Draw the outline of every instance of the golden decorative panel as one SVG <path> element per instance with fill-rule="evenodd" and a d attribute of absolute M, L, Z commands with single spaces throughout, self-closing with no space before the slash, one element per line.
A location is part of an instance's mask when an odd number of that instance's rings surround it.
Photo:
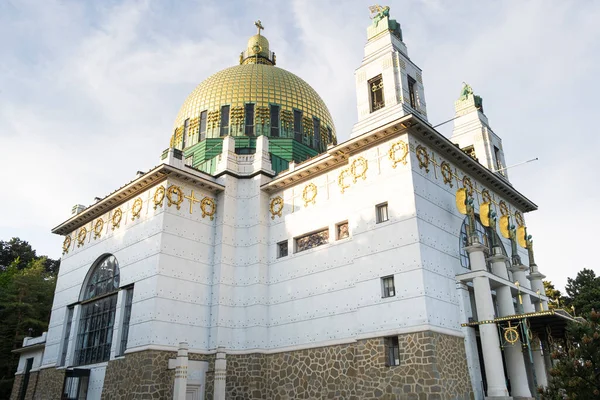
<path fill-rule="evenodd" d="M 87 229 L 84 227 L 82 227 L 79 231 L 77 235 L 77 247 L 83 246 L 85 242 L 85 240 L 87 236 Z"/>
<path fill-rule="evenodd" d="M 119 228 L 122 217 L 123 216 L 122 211 L 120 208 L 117 208 L 113 213 L 111 221 L 112 221 L 112 224 L 113 230 L 117 228 Z"/>
<path fill-rule="evenodd" d="M 164 186 L 160 185 L 156 190 L 153 197 L 154 206 L 154 210 L 155 209 L 160 206 L 162 207 L 165 195 L 165 190 Z"/>
<path fill-rule="evenodd" d="M 98 218 L 100 219 L 97 219 L 94 225 L 93 232 L 94 230 L 94 239 L 96 239 L 101 236 L 104 225 L 104 221 L 102 218 Z"/>
<path fill-rule="evenodd" d="M 350 183 L 346 183 L 346 179 L 351 177 L 350 171 L 349 169 L 345 169 L 340 172 L 340 173 L 338 177 L 338 185 L 340 188 L 342 194 L 344 193 L 346 189 L 350 187 Z"/>
<path fill-rule="evenodd" d="M 456 206 L 458 210 L 461 214 L 465 215 L 467 214 L 466 203 L 467 196 L 467 192 L 465 188 L 459 188 L 456 193 L 455 200 L 456 198 Z"/>
<path fill-rule="evenodd" d="M 180 187 L 175 185 L 171 185 L 167 190 L 167 192 L 166 196 L 168 201 L 168 206 L 170 207 L 172 205 L 176 205 L 176 206 L 179 211 L 181 203 L 184 201 L 184 196 L 182 191 Z"/>
<path fill-rule="evenodd" d="M 67 254 L 69 250 L 71 243 L 71 238 L 70 236 L 66 236 L 63 242 L 63 247 L 62 245 L 63 253 L 63 254 Z"/>
<path fill-rule="evenodd" d="M 304 206 L 307 207 L 309 203 L 315 204 L 315 199 L 317 195 L 317 188 L 315 184 L 313 183 L 309 183 L 311 184 L 306 185 L 304 189 L 303 190 L 303 194 L 302 196 L 305 203 Z"/>
<path fill-rule="evenodd" d="M 441 164 L 441 171 L 444 183 L 444 184 L 448 184 L 452 189 L 453 185 L 452 180 L 453 176 L 450 164 L 448 162 L 444 161 Z"/>
<path fill-rule="evenodd" d="M 426 148 L 421 145 L 418 145 L 416 149 L 416 155 L 419 162 L 419 166 L 421 170 L 422 169 L 425 168 L 426 172 L 429 172 L 429 166 L 430 160 L 429 155 Z"/>
<path fill-rule="evenodd" d="M 353 183 L 357 182 L 358 178 L 366 179 L 366 173 L 368 169 L 368 163 L 366 159 L 362 157 L 360 157 L 352 161 L 350 171 L 353 177 Z"/>
<path fill-rule="evenodd" d="M 189 202 L 189 213 L 192 214 L 193 212 L 193 207 L 195 204 L 196 203 L 202 201 L 194 196 L 194 192 L 195 191 L 191 190 L 191 195 L 189 196 L 185 196 L 186 200 L 187 198 Z"/>
<path fill-rule="evenodd" d="M 467 191 L 470 196 L 472 196 L 474 191 L 474 187 L 472 182 L 470 178 L 468 176 L 464 176 L 462 180 L 463 186 Z"/>
<path fill-rule="evenodd" d="M 202 217 L 209 216 L 211 221 L 212 219 L 213 221 L 216 211 L 216 204 L 213 199 L 206 197 L 204 197 L 201 202 Z"/>
<path fill-rule="evenodd" d="M 409 151 L 408 145 L 402 141 L 398 141 L 391 146 L 389 151 L 388 156 L 393 163 L 393 168 L 396 168 L 397 164 L 401 162 L 405 165 L 407 164 L 407 158 Z"/>
<path fill-rule="evenodd" d="M 143 204 L 143 202 L 141 198 L 137 198 L 134 202 L 132 206 L 132 220 L 134 220 L 137 218 L 139 218 L 142 210 Z"/>
<path fill-rule="evenodd" d="M 276 215 L 280 217 L 282 216 L 282 211 L 284 206 L 284 202 L 282 198 L 278 196 L 270 200 L 270 210 L 272 217 L 271 215 L 272 220 L 274 220 Z"/>

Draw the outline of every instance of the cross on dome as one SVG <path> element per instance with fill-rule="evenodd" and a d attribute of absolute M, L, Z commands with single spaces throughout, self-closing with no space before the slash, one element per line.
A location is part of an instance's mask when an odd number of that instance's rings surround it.
<path fill-rule="evenodd" d="M 264 28 L 260 20 L 256 20 L 258 21 L 254 21 L 256 22 L 254 23 L 258 30 L 258 35 L 260 35 L 260 31 L 263 30 L 264 30 Z"/>

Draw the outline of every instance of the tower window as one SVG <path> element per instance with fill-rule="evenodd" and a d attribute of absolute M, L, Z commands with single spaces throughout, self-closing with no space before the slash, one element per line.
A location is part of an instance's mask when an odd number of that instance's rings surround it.
<path fill-rule="evenodd" d="M 273 137 L 279 137 L 280 135 L 280 128 L 279 124 L 280 120 L 280 107 L 277 105 L 271 105 L 270 108 L 270 117 L 271 131 L 270 136 Z"/>
<path fill-rule="evenodd" d="M 321 151 L 321 142 L 320 125 L 320 121 L 317 117 L 313 117 L 314 138 L 314 148 L 319 151 Z"/>
<path fill-rule="evenodd" d="M 384 104 L 383 89 L 383 84 L 382 75 L 378 75 L 378 76 L 368 81 L 369 90 L 370 94 L 371 102 L 371 112 L 376 111 L 384 107 L 385 103 Z"/>
<path fill-rule="evenodd" d="M 384 338 L 384 344 L 386 352 L 386 366 L 396 366 L 400 365 L 399 349 L 399 345 L 398 336 L 388 337 Z"/>
<path fill-rule="evenodd" d="M 503 166 L 502 161 L 500 155 L 500 150 L 498 147 L 494 146 L 494 152 L 496 163 L 496 170 L 502 174 L 504 174 Z"/>
<path fill-rule="evenodd" d="M 279 242 L 277 245 L 277 258 L 279 258 L 286 257 L 288 254 L 288 242 L 286 239 L 285 241 Z"/>
<path fill-rule="evenodd" d="M 254 104 L 250 103 L 249 103 L 245 105 L 245 135 L 250 136 L 254 136 Z"/>
<path fill-rule="evenodd" d="M 299 142 L 302 142 L 302 111 L 298 110 L 294 110 L 294 139 Z"/>
<path fill-rule="evenodd" d="M 388 205 L 387 203 L 383 203 L 376 206 L 376 222 L 379 223 L 385 222 L 389 220 L 388 209 Z"/>
<path fill-rule="evenodd" d="M 184 122 L 184 129 L 182 137 L 182 148 L 183 150 L 186 146 L 186 137 L 188 136 L 189 132 L 189 126 L 190 120 L 188 117 Z"/>
<path fill-rule="evenodd" d="M 381 278 L 382 292 L 382 297 L 385 298 L 390 297 L 394 297 L 395 295 L 394 277 L 392 276 L 389 276 Z"/>
<path fill-rule="evenodd" d="M 220 136 L 227 136 L 229 133 L 229 121 L 230 107 L 231 106 L 227 105 L 221 107 L 221 111 L 220 130 Z"/>
<path fill-rule="evenodd" d="M 410 97 L 410 104 L 413 109 L 416 109 L 417 104 L 416 89 L 416 81 L 412 77 L 407 75 L 408 83 L 409 99 Z"/>
<path fill-rule="evenodd" d="M 199 141 L 204 140 L 206 135 L 207 119 L 207 112 L 206 110 L 201 112 L 200 117 L 199 137 Z"/>

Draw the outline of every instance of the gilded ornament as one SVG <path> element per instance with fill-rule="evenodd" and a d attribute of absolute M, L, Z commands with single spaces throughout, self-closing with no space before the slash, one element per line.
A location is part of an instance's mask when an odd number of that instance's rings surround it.
<path fill-rule="evenodd" d="M 456 206 L 458 210 L 461 214 L 466 215 L 467 213 L 466 204 L 467 196 L 467 192 L 465 188 L 459 188 L 456 193 Z"/>
<path fill-rule="evenodd" d="M 505 216 L 509 215 L 509 211 L 508 207 L 504 201 L 500 201 L 499 206 L 501 215 L 504 216 Z"/>
<path fill-rule="evenodd" d="M 63 254 L 67 254 L 69 250 L 71 243 L 71 238 L 70 236 L 66 236 L 63 242 L 63 247 L 62 245 L 63 253 Z"/>
<path fill-rule="evenodd" d="M 87 236 L 87 229 L 84 227 L 82 227 L 79 231 L 77 235 L 77 247 L 83 246 L 86 238 Z"/>
<path fill-rule="evenodd" d="M 359 157 L 352 162 L 350 169 L 350 171 L 353 177 L 353 183 L 357 182 L 358 178 L 366 179 L 366 173 L 368 169 L 368 162 L 364 157 Z"/>
<path fill-rule="evenodd" d="M 471 196 L 473 195 L 473 192 L 474 188 L 471 180 L 468 176 L 464 176 L 462 181 L 463 183 L 463 187 L 467 189 L 467 193 Z"/>
<path fill-rule="evenodd" d="M 509 321 L 509 326 L 506 328 L 504 328 L 504 338 L 508 343 L 512 344 L 516 343 L 519 339 L 519 334 L 516 328 L 512 326 Z"/>
<path fill-rule="evenodd" d="M 165 194 L 165 190 L 164 186 L 160 185 L 156 190 L 153 197 L 154 207 L 155 210 L 158 206 L 162 206 L 164 200 Z"/>
<path fill-rule="evenodd" d="M 514 215 L 515 219 L 516 222 L 518 226 L 524 226 L 524 221 L 523 216 L 520 211 L 515 211 Z"/>
<path fill-rule="evenodd" d="M 490 227 L 490 204 L 489 202 L 485 202 L 480 205 L 479 211 L 480 215 L 480 220 L 483 226 L 488 227 Z"/>
<path fill-rule="evenodd" d="M 189 209 L 189 213 L 192 214 L 193 212 L 193 205 L 194 207 L 195 203 L 200 202 L 200 199 L 195 198 L 193 189 L 192 191 L 191 189 L 191 196 L 185 196 L 185 198 L 189 200 L 190 204 L 189 203 L 190 208 Z"/>
<path fill-rule="evenodd" d="M 166 196 L 168 201 L 168 205 L 169 207 L 174 204 L 177 208 L 179 211 L 181 203 L 184 201 L 184 196 L 182 191 L 180 187 L 175 185 L 171 185 L 167 190 L 167 192 Z"/>
<path fill-rule="evenodd" d="M 313 183 L 309 183 L 311 184 L 306 185 L 303 191 L 303 199 L 305 203 L 304 206 L 307 207 L 309 203 L 315 204 L 315 199 L 317 195 L 317 188 L 315 184 Z"/>
<path fill-rule="evenodd" d="M 104 222 L 102 218 L 100 218 L 95 222 L 93 230 L 94 230 L 94 239 L 96 239 L 101 236 L 104 225 Z"/>
<path fill-rule="evenodd" d="M 391 146 L 388 155 L 390 159 L 393 163 L 393 168 L 396 168 L 396 165 L 401 162 L 405 165 L 407 164 L 407 158 L 409 151 L 408 145 L 402 141 L 398 141 Z"/>
<path fill-rule="evenodd" d="M 284 206 L 284 202 L 282 198 L 278 196 L 270 200 L 270 211 L 272 215 L 271 217 L 273 221 L 274 220 L 276 215 L 280 217 L 282 216 L 282 211 Z"/>
<path fill-rule="evenodd" d="M 214 215 L 216 212 L 216 205 L 213 199 L 206 197 L 204 197 L 201 202 L 202 217 L 209 216 L 211 221 L 212 220 L 214 219 Z"/>
<path fill-rule="evenodd" d="M 452 180 L 453 176 L 450 164 L 448 162 L 444 161 L 441 164 L 441 171 L 443 178 L 444 184 L 448 184 L 452 189 L 453 185 Z"/>
<path fill-rule="evenodd" d="M 429 155 L 426 148 L 421 145 L 418 145 L 416 149 L 416 153 L 419 163 L 420 170 L 421 169 L 425 168 L 426 172 L 429 172 L 429 166 L 430 160 Z"/>
<path fill-rule="evenodd" d="M 523 248 L 528 248 L 526 227 L 520 224 L 517 228 L 516 233 L 517 243 Z"/>
<path fill-rule="evenodd" d="M 113 230 L 117 228 L 119 228 L 122 217 L 122 210 L 119 208 L 117 208 L 114 212 L 112 216 L 112 224 Z"/>
<path fill-rule="evenodd" d="M 137 198 L 134 202 L 132 206 L 132 220 L 136 220 L 135 219 L 140 217 L 141 212 L 143 204 L 143 202 L 141 198 Z"/>
<path fill-rule="evenodd" d="M 504 237 L 507 239 L 511 239 L 510 226 L 509 216 L 507 215 L 502 215 L 499 221 L 499 228 L 502 235 Z"/>
<path fill-rule="evenodd" d="M 491 196 L 488 190 L 487 189 L 483 189 L 481 193 L 481 196 L 484 202 L 492 203 L 491 202 Z"/>
<path fill-rule="evenodd" d="M 340 173 L 338 177 L 338 185 L 340 188 L 342 194 L 344 193 L 346 189 L 350 187 L 350 183 L 346 183 L 346 179 L 350 177 L 350 170 L 346 169 L 345 169 L 340 172 Z"/>

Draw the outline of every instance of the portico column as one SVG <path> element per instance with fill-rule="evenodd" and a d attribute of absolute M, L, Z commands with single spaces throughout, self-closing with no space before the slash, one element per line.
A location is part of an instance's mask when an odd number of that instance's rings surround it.
<path fill-rule="evenodd" d="M 548 385 L 547 377 L 546 360 L 542 351 L 547 352 L 547 349 L 542 348 L 542 343 L 540 340 L 539 346 L 533 353 L 534 364 L 538 385 L 544 387 Z M 542 295 L 545 295 L 545 290 L 543 284 L 543 279 L 546 277 L 538 271 L 537 265 L 533 264 L 530 267 L 530 273 L 527 277 L 531 283 L 532 290 L 537 291 Z M 547 300 L 539 300 L 544 310 L 548 310 Z"/>
<path fill-rule="evenodd" d="M 217 350 L 215 364 L 214 391 L 213 400 L 225 400 L 226 386 L 226 355 L 224 347 L 218 347 Z"/>
<path fill-rule="evenodd" d="M 479 324 L 480 335 L 487 385 L 487 397 L 495 397 L 508 398 L 508 391 L 506 386 L 497 327 L 495 323 L 487 323 Z M 487 276 L 480 276 L 473 279 L 473 284 L 477 314 L 479 322 L 491 321 L 495 318 L 494 309 L 489 280 Z M 485 250 L 487 248 L 471 238 L 471 245 L 466 248 L 469 256 L 472 271 L 486 271 Z"/>
<path fill-rule="evenodd" d="M 529 387 L 523 354 L 521 340 L 511 344 L 507 343 L 504 347 L 507 369 L 511 384 L 511 395 L 514 397 L 527 398 L 532 398 Z M 503 284 L 503 286 L 496 288 L 496 297 L 500 316 L 506 316 L 515 315 L 514 305 L 510 287 Z M 493 274 L 508 280 L 508 274 L 506 264 L 508 257 L 504 256 L 499 246 L 493 248 L 494 255 L 487 259 L 491 262 Z"/>

